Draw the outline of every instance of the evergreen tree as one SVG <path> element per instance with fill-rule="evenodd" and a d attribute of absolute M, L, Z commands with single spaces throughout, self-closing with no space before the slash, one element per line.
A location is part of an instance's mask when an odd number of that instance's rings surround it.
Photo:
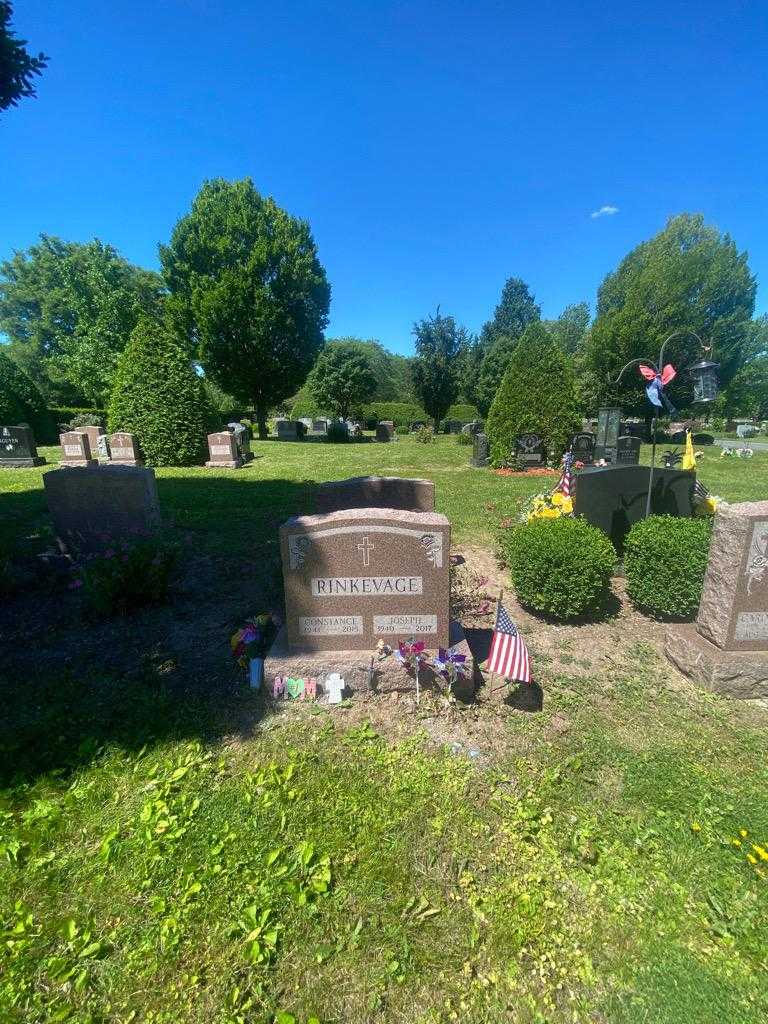
<path fill-rule="evenodd" d="M 475 354 L 473 361 L 475 371 L 465 392 L 467 399 L 479 408 L 483 416 L 487 415 L 500 381 L 504 374 L 518 340 L 530 323 L 540 320 L 541 311 L 526 283 L 518 278 L 509 278 L 505 283 L 499 303 L 495 310 L 493 319 L 484 325 L 480 335 L 479 352 Z M 477 369 L 478 354 L 481 358 Z"/>
<path fill-rule="evenodd" d="M 36 57 L 26 50 L 26 40 L 18 38 L 10 25 L 13 9 L 10 0 L 0 0 L 0 112 L 17 105 L 21 98 L 35 96 L 34 77 L 41 74 L 48 62 L 47 56 L 40 52 Z"/>
<path fill-rule="evenodd" d="M 188 465 L 198 463 L 204 451 L 206 430 L 210 415 L 202 379 L 195 371 L 186 348 L 167 325 L 144 318 L 134 329 L 119 362 L 109 408 L 109 431 L 127 431 L 136 435 L 150 465 L 159 466 Z"/>
<path fill-rule="evenodd" d="M 577 411 L 575 382 L 572 365 L 541 322 L 533 322 L 526 329 L 512 353 L 509 364 L 491 406 L 486 426 L 493 463 L 499 465 L 508 459 L 513 450 L 516 437 L 525 432 L 538 432 L 547 444 L 560 455 L 566 448 L 572 436 L 580 427 L 580 418 Z"/>
<path fill-rule="evenodd" d="M 414 325 L 416 356 L 413 368 L 413 378 L 422 406 L 434 420 L 435 430 L 457 397 L 464 363 L 464 354 L 469 344 L 469 335 L 464 327 L 457 325 L 453 317 L 441 315 L 438 307 L 435 316 L 428 317 Z"/>

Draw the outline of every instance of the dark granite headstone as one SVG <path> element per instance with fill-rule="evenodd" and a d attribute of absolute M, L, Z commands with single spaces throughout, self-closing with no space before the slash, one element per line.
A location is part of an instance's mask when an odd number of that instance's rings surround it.
<path fill-rule="evenodd" d="M 239 422 L 231 422 L 227 424 L 227 429 L 234 434 L 237 446 L 238 454 L 243 463 L 247 463 L 253 459 L 253 455 L 250 448 L 250 433 L 247 427 L 243 424 Z"/>
<path fill-rule="evenodd" d="M 545 464 L 545 450 L 543 440 L 539 434 L 532 432 L 524 434 L 518 436 L 515 441 L 515 454 L 522 465 L 527 468 L 541 466 Z"/>
<path fill-rule="evenodd" d="M 622 435 L 617 439 L 616 456 L 615 460 L 617 464 L 638 464 L 640 455 L 641 443 L 641 438 L 628 435 Z"/>
<path fill-rule="evenodd" d="M 472 465 L 480 468 L 488 466 L 489 462 L 489 441 L 487 435 L 483 433 L 475 433 L 473 440 L 473 452 L 471 462 Z"/>
<path fill-rule="evenodd" d="M 38 456 L 32 429 L 24 424 L 17 426 L 0 426 L 0 468 L 30 468 L 45 464 L 46 460 Z"/>
<path fill-rule="evenodd" d="M 276 420 L 276 427 L 278 440 L 287 441 L 299 441 L 303 439 L 307 431 L 307 428 L 304 422 L 299 420 L 293 421 L 282 419 Z"/>
<path fill-rule="evenodd" d="M 376 441 L 383 442 L 389 442 L 393 440 L 395 436 L 395 429 L 393 421 L 381 421 L 377 424 L 376 431 Z"/>
<path fill-rule="evenodd" d="M 616 459 L 616 450 L 621 424 L 621 409 L 613 407 L 604 407 L 599 410 L 594 456 L 595 460 L 604 459 L 612 464 Z"/>
<path fill-rule="evenodd" d="M 630 464 L 605 467 L 592 467 L 581 470 L 577 477 L 574 512 L 605 532 L 618 548 L 622 547 L 625 536 L 633 524 L 645 518 L 646 504 L 650 467 Z M 693 513 L 693 490 L 696 476 L 693 472 L 657 467 L 654 471 L 651 506 L 651 514 L 690 517 Z"/>
<path fill-rule="evenodd" d="M 570 449 L 576 461 L 582 462 L 585 466 L 593 463 L 594 458 L 595 436 L 593 433 L 584 431 L 576 434 L 572 439 Z"/>
<path fill-rule="evenodd" d="M 421 512 L 433 512 L 435 507 L 435 483 L 427 479 L 367 476 L 320 483 L 317 493 L 317 512 L 322 514 L 352 508 L 389 508 Z"/>

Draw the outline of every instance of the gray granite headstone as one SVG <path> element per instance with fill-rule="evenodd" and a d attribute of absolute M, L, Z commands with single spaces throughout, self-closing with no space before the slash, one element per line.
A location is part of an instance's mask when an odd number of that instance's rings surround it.
<path fill-rule="evenodd" d="M 641 445 L 641 438 L 627 435 L 622 435 L 617 439 L 615 460 L 616 464 L 638 464 L 640 455 Z"/>
<path fill-rule="evenodd" d="M 595 434 L 584 431 L 575 435 L 572 439 L 570 448 L 575 460 L 582 462 L 585 466 L 594 463 Z"/>
<path fill-rule="evenodd" d="M 472 465 L 480 468 L 488 466 L 489 462 L 489 441 L 486 434 L 481 432 L 474 435 L 473 442 L 473 446 Z"/>
<path fill-rule="evenodd" d="M 376 431 L 376 441 L 381 442 L 389 442 L 393 440 L 395 436 L 395 429 L 394 422 L 390 421 L 381 421 L 377 424 Z"/>
<path fill-rule="evenodd" d="M 155 532 L 160 526 L 160 511 L 154 470 L 148 468 L 92 464 L 88 466 L 54 470 L 43 474 L 45 494 L 57 537 L 68 547 L 84 551 L 97 551 L 136 534 Z"/>

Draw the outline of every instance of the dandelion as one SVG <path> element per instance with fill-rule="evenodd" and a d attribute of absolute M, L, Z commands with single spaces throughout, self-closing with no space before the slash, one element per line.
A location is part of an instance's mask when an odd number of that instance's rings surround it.
<path fill-rule="evenodd" d="M 739 829 L 739 834 L 742 838 L 746 838 L 748 835 L 748 831 L 745 829 Z"/>
<path fill-rule="evenodd" d="M 732 838 L 734 839 L 731 839 L 731 844 L 735 847 L 741 847 L 742 844 L 740 839 L 736 838 Z"/>
<path fill-rule="evenodd" d="M 757 854 L 760 859 L 764 861 L 768 861 L 768 852 L 761 846 L 753 844 L 752 848 Z"/>
<path fill-rule="evenodd" d="M 750 864 L 755 865 L 758 863 L 757 859 L 753 854 L 749 853 L 747 855 L 747 860 L 748 860 Z"/>
<path fill-rule="evenodd" d="M 701 825 L 697 822 L 691 822 L 690 828 L 693 833 L 699 833 L 701 830 Z"/>

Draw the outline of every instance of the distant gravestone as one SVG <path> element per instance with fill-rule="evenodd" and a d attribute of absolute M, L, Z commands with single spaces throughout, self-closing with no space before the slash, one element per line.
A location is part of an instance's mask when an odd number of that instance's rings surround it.
<path fill-rule="evenodd" d="M 206 468 L 225 468 L 238 469 L 242 467 L 243 461 L 239 454 L 237 442 L 234 434 L 229 431 L 220 431 L 207 436 L 209 452 L 209 459 L 205 464 Z"/>
<path fill-rule="evenodd" d="M 488 466 L 489 462 L 489 441 L 486 434 L 481 432 L 475 434 L 473 440 L 473 452 L 471 462 L 473 466 L 480 468 Z"/>
<path fill-rule="evenodd" d="M 276 424 L 278 440 L 287 441 L 297 441 L 302 440 L 307 429 L 304 421 L 278 420 Z"/>
<path fill-rule="evenodd" d="M 394 423 L 391 421 L 381 421 L 377 424 L 376 431 L 376 441 L 383 442 L 389 442 L 393 440 L 395 433 Z"/>
<path fill-rule="evenodd" d="M 237 447 L 238 456 L 243 464 L 249 462 L 254 458 L 250 448 L 250 433 L 247 427 L 243 424 L 239 422 L 232 422 L 227 424 L 227 429 L 234 435 Z"/>
<path fill-rule="evenodd" d="M 575 460 L 582 462 L 585 466 L 593 464 L 594 459 L 595 436 L 592 432 L 583 431 L 573 436 L 570 448 Z"/>
<path fill-rule="evenodd" d="M 484 427 L 483 421 L 479 420 L 475 420 L 462 426 L 461 433 L 473 436 L 483 431 Z"/>
<path fill-rule="evenodd" d="M 743 439 L 747 439 L 755 437 L 757 434 L 757 429 L 754 425 L 741 423 L 737 425 L 736 433 L 738 438 Z"/>
<path fill-rule="evenodd" d="M 613 464 L 616 460 L 616 449 L 621 427 L 621 409 L 614 407 L 604 407 L 599 410 L 594 453 L 594 460 L 604 459 Z"/>
<path fill-rule="evenodd" d="M 0 468 L 31 468 L 45 464 L 46 460 L 38 455 L 31 426 L 23 425 L 16 426 L 0 426 Z"/>
<path fill-rule="evenodd" d="M 622 435 L 617 439 L 615 464 L 638 464 L 640 455 L 641 445 L 641 438 L 628 435 Z"/>
<path fill-rule="evenodd" d="M 366 476 L 322 483 L 317 488 L 317 511 L 323 514 L 345 509 L 358 508 L 387 508 L 426 512 L 433 512 L 435 507 L 435 482 L 424 479 Z"/>
<path fill-rule="evenodd" d="M 111 458 L 112 464 L 131 466 L 144 466 L 144 459 L 138 441 L 134 434 L 126 432 L 115 432 L 109 439 Z"/>
<path fill-rule="evenodd" d="M 430 649 L 449 646 L 450 523 L 440 514 L 370 508 L 291 518 L 279 529 L 286 604 L 286 627 L 289 649 L 319 651 L 340 649 L 373 651 L 380 637 L 405 638 L 413 635 L 425 640 Z"/>
<path fill-rule="evenodd" d="M 71 431 L 60 434 L 60 445 L 62 454 L 61 465 L 71 467 L 84 467 L 95 465 L 96 461 L 92 456 L 88 436 L 85 432 L 78 431 Z"/>
<path fill-rule="evenodd" d="M 111 460 L 111 449 L 108 436 L 105 434 L 100 434 L 96 440 L 96 451 L 99 461 L 108 462 Z"/>
<path fill-rule="evenodd" d="M 57 537 L 68 547 L 84 551 L 98 551 L 137 534 L 155 532 L 160 526 L 160 513 L 155 476 L 152 469 L 113 465 L 93 465 L 56 470 L 44 474 L 43 479 L 46 497 Z"/>
<path fill-rule="evenodd" d="M 91 425 L 78 428 L 79 431 L 85 433 L 88 438 L 91 455 L 93 457 L 100 457 L 100 443 L 99 439 L 106 436 L 104 428 L 96 425 Z"/>
<path fill-rule="evenodd" d="M 325 434 L 328 429 L 329 420 L 321 418 L 319 419 L 313 419 L 311 422 L 311 432 L 318 434 Z"/>
<path fill-rule="evenodd" d="M 302 417 L 297 422 L 303 424 L 307 431 L 311 431 L 312 427 L 313 420 L 308 417 Z"/>
<path fill-rule="evenodd" d="M 768 501 L 721 505 L 716 513 L 702 595 L 696 624 L 672 626 L 667 630 L 666 655 L 688 676 L 707 689 L 733 697 L 744 698 L 768 698 Z"/>
<path fill-rule="evenodd" d="M 606 467 L 593 466 L 579 471 L 573 511 L 607 534 L 618 548 L 622 547 L 627 533 L 633 524 L 645 518 L 650 467 L 633 464 L 619 464 Z M 696 476 L 693 472 L 657 467 L 654 471 L 651 501 L 651 514 L 690 517 L 693 513 L 693 490 Z"/>
<path fill-rule="evenodd" d="M 545 461 L 545 453 L 543 440 L 539 434 L 534 432 L 518 435 L 515 441 L 515 453 L 517 458 L 524 468 L 537 467 L 542 466 Z"/>

